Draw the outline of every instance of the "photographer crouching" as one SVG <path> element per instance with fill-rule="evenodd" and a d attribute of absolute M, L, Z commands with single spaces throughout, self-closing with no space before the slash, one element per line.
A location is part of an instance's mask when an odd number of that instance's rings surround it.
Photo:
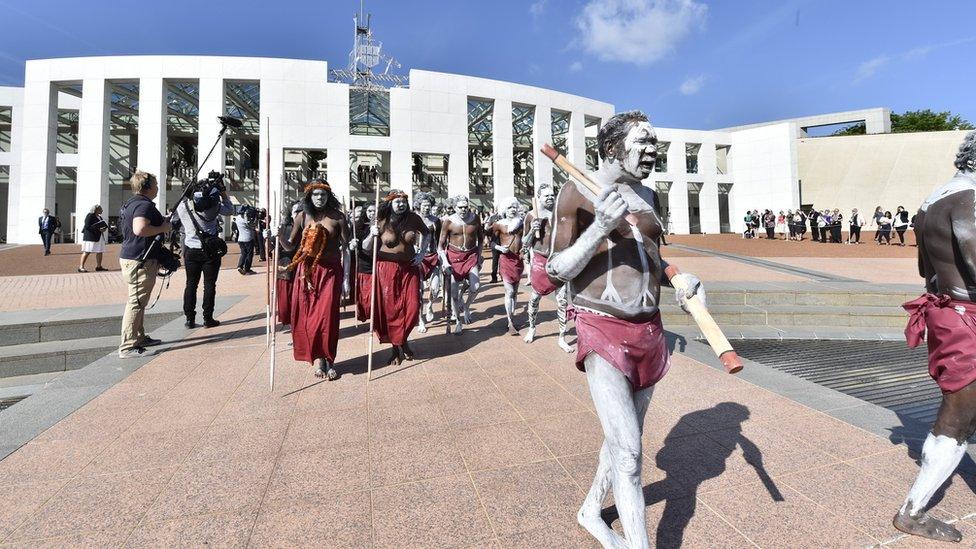
<path fill-rule="evenodd" d="M 137 358 L 155 354 L 147 347 L 160 344 L 160 340 L 149 337 L 144 331 L 144 315 L 159 271 L 159 262 L 151 253 L 155 236 L 171 232 L 172 224 L 164 218 L 153 202 L 158 193 L 158 182 L 155 176 L 138 170 L 129 180 L 130 188 L 135 195 L 121 207 L 120 222 L 123 238 L 119 258 L 123 280 L 127 286 L 128 295 L 122 320 L 121 341 L 118 351 L 119 358 Z"/>
<path fill-rule="evenodd" d="M 191 329 L 196 328 L 196 309 L 197 291 L 202 273 L 204 283 L 202 309 L 204 327 L 209 328 L 219 326 L 220 322 L 214 318 L 216 284 L 220 269 L 222 256 L 226 254 L 226 245 L 220 235 L 219 216 L 234 214 L 234 208 L 226 192 L 222 174 L 214 171 L 210 173 L 206 180 L 200 180 L 189 189 L 176 207 L 176 213 L 183 228 L 184 236 L 183 247 L 186 272 L 186 285 L 183 298 L 183 309 L 186 320 L 185 326 Z"/>

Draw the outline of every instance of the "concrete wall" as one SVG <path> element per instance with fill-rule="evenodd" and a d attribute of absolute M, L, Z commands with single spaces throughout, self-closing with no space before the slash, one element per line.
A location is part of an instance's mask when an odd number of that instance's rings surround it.
<path fill-rule="evenodd" d="M 946 182 L 956 172 L 953 160 L 967 131 L 903 133 L 875 135 L 824 137 L 799 139 L 797 143 L 797 155 L 803 202 L 819 208 L 839 208 L 846 217 L 854 206 L 869 214 L 879 205 L 893 211 L 900 205 L 914 212 L 934 188 Z"/>
<path fill-rule="evenodd" d="M 729 156 L 734 184 L 730 195 L 731 223 L 733 232 L 740 232 L 744 230 L 743 218 L 746 210 L 760 209 L 784 210 L 799 207 L 797 152 L 796 141 L 793 137 L 796 131 L 795 124 L 789 122 L 738 131 L 731 134 L 732 144 Z"/>
<path fill-rule="evenodd" d="M 0 237 L 7 238 L 7 223 L 10 217 L 19 209 L 19 186 L 16 182 L 20 179 L 14 176 L 20 172 L 20 132 L 16 129 L 22 125 L 23 107 L 23 88 L 11 87 L 0 87 L 0 106 L 12 108 L 11 146 L 9 151 L 0 153 L 0 166 L 8 166 L 9 184 L 0 197 Z"/>

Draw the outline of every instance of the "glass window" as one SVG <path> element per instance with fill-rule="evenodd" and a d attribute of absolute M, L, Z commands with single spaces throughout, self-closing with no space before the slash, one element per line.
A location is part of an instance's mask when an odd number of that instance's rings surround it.
<path fill-rule="evenodd" d="M 731 232 L 729 206 L 729 195 L 733 184 L 725 183 L 719 183 L 718 186 L 720 232 L 725 233 Z"/>
<path fill-rule="evenodd" d="M 655 181 L 655 188 L 657 196 L 657 203 L 658 213 L 664 224 L 664 228 L 666 232 L 670 231 L 669 191 L 671 187 L 672 183 L 667 181 Z"/>
<path fill-rule="evenodd" d="M 597 138 L 600 127 L 601 120 L 597 117 L 585 116 L 585 126 L 584 131 L 586 155 L 586 166 L 589 171 L 596 171 L 599 169 L 600 163 Z"/>
<path fill-rule="evenodd" d="M 12 128 L 12 107 L 0 107 L 0 152 L 9 152 L 11 149 L 12 136 L 11 138 Z"/>
<path fill-rule="evenodd" d="M 700 192 L 704 183 L 698 183 L 690 182 L 687 184 L 688 200 L 689 228 L 689 234 L 701 234 L 700 203 Z"/>
<path fill-rule="evenodd" d="M 551 112 L 551 134 L 553 147 L 562 155 L 568 155 L 568 140 L 571 116 L 571 112 L 561 111 L 553 109 Z M 553 181 L 555 190 L 558 190 L 568 179 L 568 175 L 560 169 L 553 165 Z"/>
<path fill-rule="evenodd" d="M 438 200 L 448 196 L 448 181 L 449 155 L 441 154 L 433 154 L 413 153 L 412 157 L 413 163 L 412 171 L 413 193 L 420 191 L 432 193 Z"/>
<path fill-rule="evenodd" d="M 512 114 L 513 124 L 513 157 L 514 191 L 517 197 L 530 200 L 534 194 L 534 162 L 533 135 L 535 107 L 530 105 L 513 104 Z"/>
<path fill-rule="evenodd" d="M 688 143 L 686 146 L 686 173 L 698 173 L 698 155 L 702 144 L 692 143 Z"/>
<path fill-rule="evenodd" d="M 350 135 L 385 136 L 390 136 L 390 104 L 389 91 L 381 90 L 350 87 L 349 96 Z"/>
<path fill-rule="evenodd" d="M 477 208 L 490 209 L 494 192 L 493 169 L 493 101 L 473 98 L 468 98 L 468 141 L 469 195 L 472 205 Z"/>
<path fill-rule="evenodd" d="M 57 142 L 57 152 L 65 154 L 77 154 L 78 150 L 79 110 L 58 109 Z"/>
<path fill-rule="evenodd" d="M 283 149 L 283 171 L 285 182 L 285 194 L 288 199 L 299 200 L 304 196 L 304 187 L 310 180 L 319 179 L 327 180 L 327 149 Z"/>
<path fill-rule="evenodd" d="M 109 166 L 108 180 L 111 185 L 123 185 L 136 169 L 136 158 L 138 149 L 139 99 L 139 84 L 135 82 L 110 82 L 110 115 Z"/>
<path fill-rule="evenodd" d="M 668 171 L 668 151 L 670 146 L 670 142 L 661 142 L 659 141 L 657 145 L 657 156 L 655 166 L 655 172 L 664 173 Z"/>

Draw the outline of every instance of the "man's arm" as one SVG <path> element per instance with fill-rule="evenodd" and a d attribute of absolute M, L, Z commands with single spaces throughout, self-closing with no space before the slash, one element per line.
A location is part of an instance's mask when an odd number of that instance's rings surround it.
<path fill-rule="evenodd" d="M 156 208 L 152 203 L 148 203 L 143 207 L 137 207 L 133 213 L 132 228 L 134 235 L 141 237 L 150 237 L 169 232 L 173 229 L 170 221 L 164 220 L 162 224 L 157 226 L 152 225 L 149 218 L 146 215 Z"/>
<path fill-rule="evenodd" d="M 218 215 L 230 215 L 234 213 L 234 207 L 226 193 L 227 192 L 221 192 L 221 201 L 219 206 Z"/>
<path fill-rule="evenodd" d="M 301 243 L 301 239 L 304 228 L 304 222 L 305 216 L 304 212 L 300 212 L 295 215 L 291 233 L 287 239 L 282 241 L 282 246 L 286 251 L 291 252 L 297 250 Z"/>
<path fill-rule="evenodd" d="M 574 185 L 567 184 L 559 193 L 553 231 L 551 254 L 546 269 L 549 277 L 565 282 L 571 281 L 583 270 L 592 258 L 603 241 L 616 227 L 627 213 L 627 204 L 619 194 L 610 187 L 604 189 L 594 203 L 594 220 L 577 238 L 578 228 L 576 213 L 579 200 L 584 199 Z"/>
<path fill-rule="evenodd" d="M 976 280 L 976 214 L 971 206 L 963 207 L 955 206 L 951 212 L 951 223 L 952 233 L 956 240 L 960 253 L 962 262 L 965 267 L 970 280 Z"/>

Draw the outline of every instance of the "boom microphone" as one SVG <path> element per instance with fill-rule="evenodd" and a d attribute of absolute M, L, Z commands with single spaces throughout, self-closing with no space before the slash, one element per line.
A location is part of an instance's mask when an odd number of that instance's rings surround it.
<path fill-rule="evenodd" d="M 240 119 L 230 116 L 218 116 L 218 119 L 222 125 L 226 127 L 239 128 L 243 128 L 243 123 Z"/>

